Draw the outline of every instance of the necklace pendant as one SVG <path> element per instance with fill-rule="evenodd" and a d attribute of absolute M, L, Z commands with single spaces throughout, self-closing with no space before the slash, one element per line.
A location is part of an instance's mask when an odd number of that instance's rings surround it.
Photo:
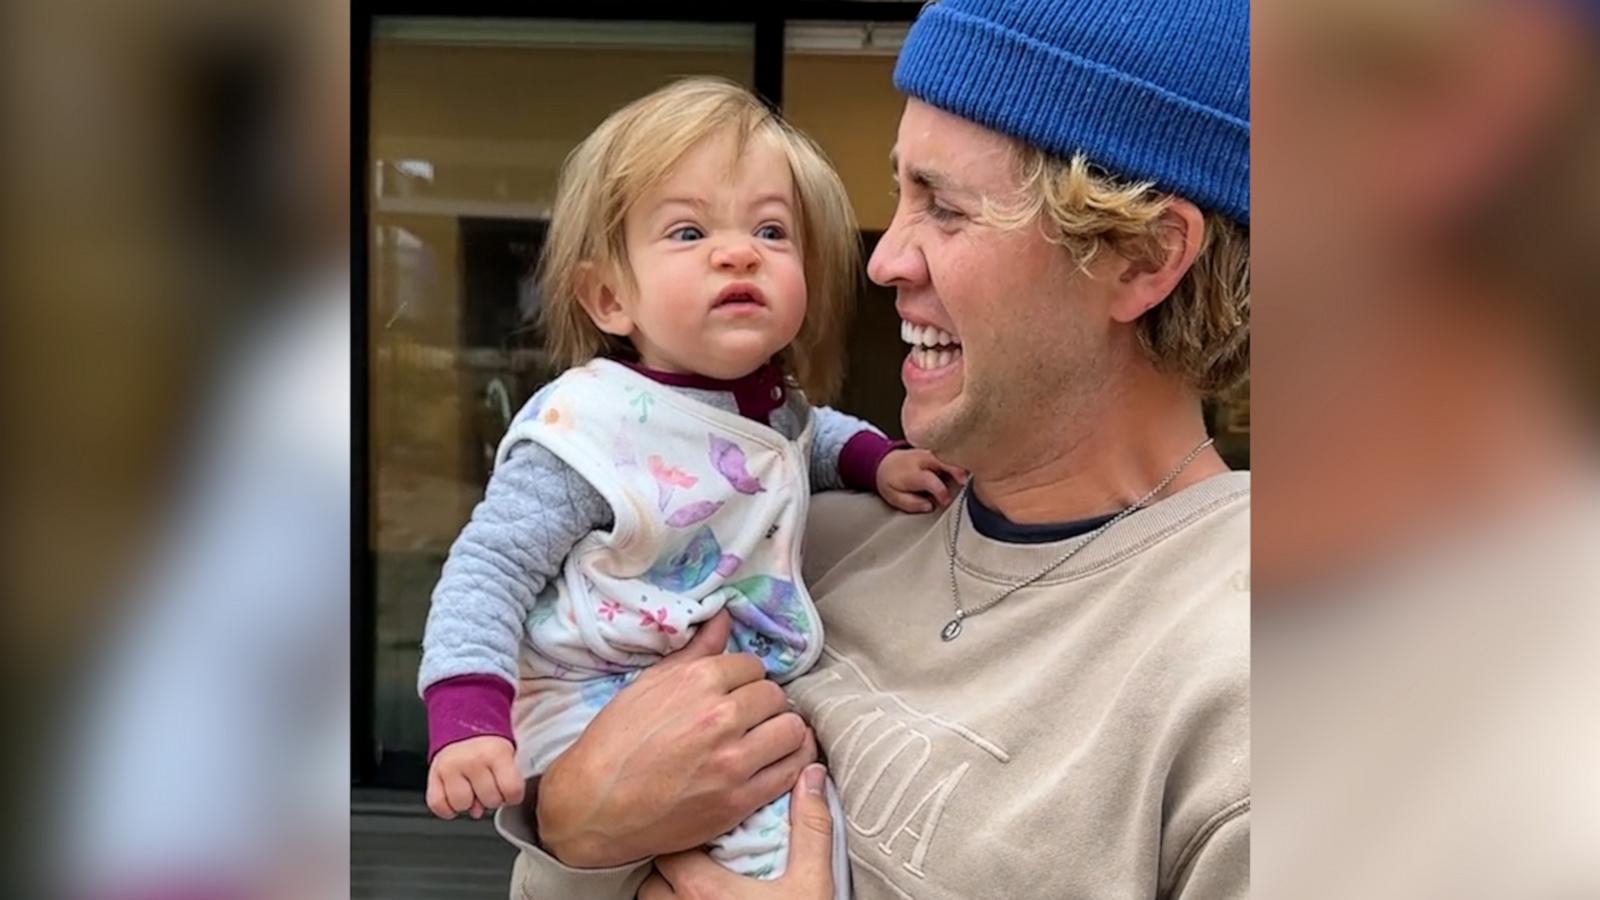
<path fill-rule="evenodd" d="M 941 631 L 941 637 L 943 641 L 948 642 L 952 641 L 962 633 L 962 622 L 959 617 L 951 620 Z"/>

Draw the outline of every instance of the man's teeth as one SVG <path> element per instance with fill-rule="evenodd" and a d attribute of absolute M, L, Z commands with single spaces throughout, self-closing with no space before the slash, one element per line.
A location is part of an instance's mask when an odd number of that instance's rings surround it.
<path fill-rule="evenodd" d="M 902 340 L 911 345 L 910 358 L 913 365 L 922 369 L 938 369 L 949 365 L 961 358 L 961 346 L 954 336 L 933 326 L 921 326 L 902 320 Z"/>
<path fill-rule="evenodd" d="M 958 345 L 942 349 L 934 349 L 918 345 L 913 347 L 910 352 L 909 357 L 913 365 L 922 369 L 938 369 L 949 365 L 961 358 L 961 351 Z"/>
<path fill-rule="evenodd" d="M 902 340 L 911 345 L 931 348 L 945 346 L 959 346 L 957 339 L 952 335 L 932 326 L 921 326 L 915 325 L 908 321 L 902 320 Z"/>

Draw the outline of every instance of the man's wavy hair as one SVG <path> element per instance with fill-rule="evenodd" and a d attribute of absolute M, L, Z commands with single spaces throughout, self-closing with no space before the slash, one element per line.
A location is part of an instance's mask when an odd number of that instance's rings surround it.
<path fill-rule="evenodd" d="M 1161 370 L 1179 376 L 1205 397 L 1223 396 L 1243 383 L 1249 373 L 1250 290 L 1249 230 L 1219 213 L 1205 212 L 1202 245 L 1193 265 L 1168 298 L 1145 313 L 1138 322 L 1139 341 L 1148 358 Z M 983 219 L 995 225 L 1014 228 L 1040 223 L 1048 239 L 1064 247 L 1082 270 L 1106 250 L 1134 262 L 1156 262 L 1162 254 L 1163 215 L 1174 199 L 1148 182 L 1134 182 L 1116 178 L 1080 154 L 1065 159 L 1017 141 L 1013 146 L 1022 184 L 1014 202 L 984 201 Z"/>

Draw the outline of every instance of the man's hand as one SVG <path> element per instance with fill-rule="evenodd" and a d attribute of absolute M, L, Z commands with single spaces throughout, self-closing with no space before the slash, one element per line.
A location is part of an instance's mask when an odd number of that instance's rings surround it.
<path fill-rule="evenodd" d="M 909 448 L 891 451 L 880 462 L 877 474 L 877 488 L 881 497 L 892 506 L 903 511 L 913 513 L 928 512 L 946 507 L 951 499 L 951 491 L 946 476 L 956 485 L 965 484 L 967 474 L 964 470 L 941 462 L 928 450 Z"/>
<path fill-rule="evenodd" d="M 468 813 L 475 819 L 480 818 L 485 810 L 520 803 L 524 795 L 524 782 L 515 765 L 513 745 L 502 736 L 484 735 L 451 743 L 437 752 L 430 767 L 426 797 L 429 809 L 443 819 L 453 819 L 458 813 Z"/>
<path fill-rule="evenodd" d="M 641 886 L 637 894 L 638 900 L 806 900 L 832 900 L 834 893 L 831 862 L 833 825 L 824 793 L 825 772 L 820 764 L 806 768 L 791 797 L 791 838 L 787 868 L 783 876 L 773 881 L 761 881 L 734 874 L 713 861 L 706 853 L 698 850 L 661 857 L 656 860 L 656 869 Z"/>
<path fill-rule="evenodd" d="M 750 654 L 724 654 L 731 622 L 725 612 L 704 623 L 688 645 L 645 672 L 604 707 L 575 743 L 550 766 L 540 784 L 535 809 L 541 845 L 567 865 L 585 868 L 607 867 L 699 846 L 734 827 L 755 810 L 782 795 L 817 754 L 813 736 L 798 715 L 788 711 L 783 689 L 766 678 L 761 662 Z"/>

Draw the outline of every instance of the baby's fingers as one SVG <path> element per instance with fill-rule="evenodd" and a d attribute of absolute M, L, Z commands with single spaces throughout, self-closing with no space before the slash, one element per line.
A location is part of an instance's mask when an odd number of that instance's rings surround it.
<path fill-rule="evenodd" d="M 909 513 L 924 513 L 933 510 L 933 504 L 923 495 L 902 490 L 891 488 L 884 491 L 882 495 L 885 501 L 898 510 Z"/>
<path fill-rule="evenodd" d="M 442 779 L 437 770 L 430 770 L 428 777 L 428 783 L 426 793 L 426 804 L 430 811 L 440 818 L 451 819 L 455 817 L 456 813 L 450 806 L 444 790 Z"/>
<path fill-rule="evenodd" d="M 936 470 L 929 469 L 918 471 L 913 479 L 914 489 L 922 492 L 933 498 L 939 508 L 943 508 L 949 504 L 951 496 L 949 487 Z"/>
<path fill-rule="evenodd" d="M 935 465 L 952 479 L 958 485 L 965 485 L 969 477 L 969 473 L 966 470 L 956 466 L 936 461 Z"/>

